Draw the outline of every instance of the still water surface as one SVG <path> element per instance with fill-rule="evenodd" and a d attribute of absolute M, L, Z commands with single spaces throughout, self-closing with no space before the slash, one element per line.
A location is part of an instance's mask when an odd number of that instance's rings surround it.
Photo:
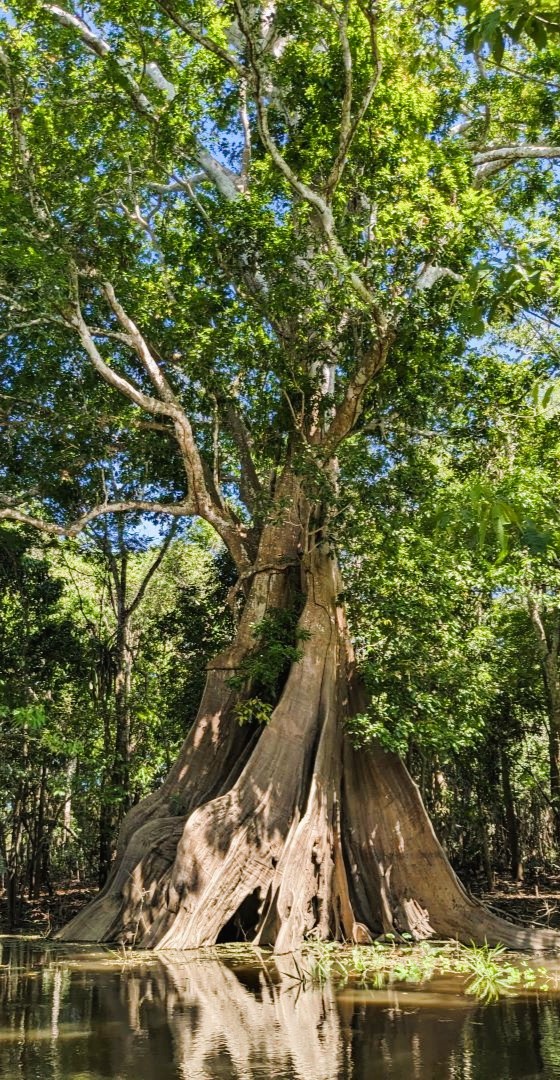
<path fill-rule="evenodd" d="M 286 1080 L 520 1080 L 560 1078 L 560 996 L 522 996 L 483 1006 L 464 994 L 461 978 L 436 978 L 424 986 L 373 990 L 326 987 L 302 989 L 289 976 L 291 960 L 286 957 L 260 965 L 231 957 L 224 963 L 211 953 L 170 954 L 130 960 L 108 950 L 50 945 L 42 941 L 0 938 L 0 1077 L 12 1080 Z"/>

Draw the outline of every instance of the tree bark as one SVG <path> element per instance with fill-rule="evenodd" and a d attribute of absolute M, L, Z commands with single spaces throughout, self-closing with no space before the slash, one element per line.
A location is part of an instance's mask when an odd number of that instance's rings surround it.
<path fill-rule="evenodd" d="M 509 758 L 506 752 L 502 746 L 500 753 L 502 783 L 504 798 L 504 804 L 510 859 L 510 867 L 512 880 L 518 883 L 523 881 L 523 868 L 518 823 L 511 782 L 511 772 Z"/>
<path fill-rule="evenodd" d="M 47 764 L 43 761 L 40 777 L 33 835 L 33 840 L 31 849 L 29 894 L 32 899 L 38 899 L 43 885 L 43 872 L 45 860 L 45 848 L 49 841 L 46 834 L 45 821 L 45 814 L 47 798 Z"/>
<path fill-rule="evenodd" d="M 550 625 L 546 627 L 544 617 L 540 610 L 536 598 L 531 596 L 528 600 L 529 615 L 536 635 L 541 661 L 548 715 L 550 798 L 556 845 L 560 850 L 560 671 L 559 667 L 560 645 L 560 609 L 556 608 L 550 612 L 548 621 Z"/>
<path fill-rule="evenodd" d="M 345 735 L 345 719 L 366 705 L 354 672 L 353 654 L 341 603 L 342 589 L 334 553 L 321 539 L 295 478 L 285 473 L 277 493 L 278 517 L 264 529 L 256 562 L 245 582 L 247 597 L 235 642 L 211 664 L 198 718 L 161 790 L 131 809 L 122 826 L 115 868 L 102 894 L 58 935 L 62 940 L 116 940 L 159 949 L 185 949 L 239 938 L 274 946 L 279 953 L 293 950 L 307 937 L 365 942 L 382 933 L 409 934 L 418 939 L 434 934 L 527 948 L 553 948 L 559 940 L 554 933 L 519 928 L 493 915 L 469 897 L 454 874 L 435 835 L 415 784 L 399 758 L 374 746 L 370 751 L 353 749 Z M 233 710 L 243 693 L 229 681 L 255 647 L 254 628 L 267 611 L 293 605 L 296 589 L 303 597 L 297 635 L 302 657 L 290 667 L 268 725 L 239 727 Z"/>
<path fill-rule="evenodd" d="M 551 708 L 549 716 L 549 758 L 551 802 L 555 833 L 556 845 L 560 850 L 560 693 L 554 703 L 554 708 Z"/>

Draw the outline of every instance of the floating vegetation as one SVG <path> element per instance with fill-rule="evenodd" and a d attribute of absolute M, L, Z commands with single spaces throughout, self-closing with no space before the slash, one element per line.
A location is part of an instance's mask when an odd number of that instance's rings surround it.
<path fill-rule="evenodd" d="M 418 984 L 428 981 L 437 975 L 464 976 L 464 992 L 488 1003 L 516 993 L 557 991 L 560 987 L 560 969 L 552 970 L 525 959 L 519 961 L 502 946 L 465 946 L 458 943 L 424 943 L 405 945 L 386 938 L 371 945 L 347 947 L 332 943 L 309 943 L 304 947 L 300 960 L 294 959 L 294 973 L 288 976 L 305 987 L 332 981 L 338 986 L 350 984 L 364 988 L 379 989 L 396 984 Z"/>
<path fill-rule="evenodd" d="M 560 989 L 560 962 L 545 966 L 534 957 L 523 958 L 508 952 L 504 946 L 465 946 L 457 942 L 430 941 L 417 943 L 390 934 L 369 945 L 343 945 L 332 942 L 307 941 L 300 952 L 277 957 L 271 949 L 244 942 L 226 943 L 200 949 L 157 952 L 137 949 L 127 946 L 70 946 L 41 942 L 43 950 L 53 964 L 72 969 L 85 967 L 89 970 L 103 967 L 134 968 L 139 965 L 157 968 L 161 964 L 172 963 L 186 970 L 191 965 L 220 963 L 234 970 L 249 968 L 262 971 L 272 984 L 280 977 L 301 990 L 317 988 L 329 984 L 337 990 L 347 986 L 356 989 L 381 990 L 391 987 L 424 985 L 436 977 L 449 976 L 454 977 L 456 988 L 484 1003 L 523 993 L 557 993 Z M 13 939 L 16 951 L 20 943 L 33 947 L 38 939 L 29 937 Z M 19 969 L 14 957 L 9 966 L 10 974 Z"/>

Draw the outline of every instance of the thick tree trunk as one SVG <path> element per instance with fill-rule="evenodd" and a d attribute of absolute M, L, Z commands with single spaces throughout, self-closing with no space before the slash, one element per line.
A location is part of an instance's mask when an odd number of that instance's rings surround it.
<path fill-rule="evenodd" d="M 265 528 L 237 636 L 233 646 L 211 665 L 199 715 L 162 789 L 129 812 L 120 835 L 115 869 L 102 894 L 58 935 L 64 940 L 118 940 L 161 949 L 185 949 L 238 938 L 273 945 L 278 952 L 293 950 L 307 937 L 365 942 L 382 933 L 411 933 L 416 939 L 434 934 L 529 948 L 552 948 L 559 941 L 554 933 L 521 929 L 491 914 L 468 896 L 453 872 L 435 836 L 418 791 L 400 759 L 379 749 L 356 752 L 343 735 L 346 716 L 365 707 L 353 678 L 352 651 L 340 602 L 341 586 L 333 554 L 308 527 L 304 503 L 285 477 L 278 502 L 286 521 Z M 241 691 L 232 689 L 228 680 L 254 646 L 253 628 L 265 612 L 292 603 L 296 583 L 304 597 L 299 623 L 300 660 L 291 666 L 268 725 L 240 728 L 233 713 Z"/>

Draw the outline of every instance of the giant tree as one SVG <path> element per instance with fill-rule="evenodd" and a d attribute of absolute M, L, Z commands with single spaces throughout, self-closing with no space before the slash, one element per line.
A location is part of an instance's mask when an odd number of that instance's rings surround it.
<path fill-rule="evenodd" d="M 279 4 L 101 0 L 84 10 L 24 0 L 11 6 L 0 56 L 4 83 L 2 205 L 9 236 L 1 268 L 6 335 L 4 385 L 18 420 L 18 400 L 33 397 L 37 407 L 24 430 L 12 428 L 3 516 L 70 536 L 98 515 L 135 511 L 201 517 L 215 529 L 229 551 L 239 576 L 229 598 L 238 623 L 234 641 L 211 664 L 197 719 L 162 789 L 132 809 L 121 828 L 115 869 L 100 897 L 65 929 L 64 938 L 133 940 L 146 946 L 193 947 L 239 934 L 285 951 L 308 935 L 363 940 L 381 931 L 447 934 L 526 945 L 553 944 L 553 936 L 512 927 L 474 904 L 445 861 L 416 789 L 399 758 L 381 749 L 357 753 L 345 735 L 345 718 L 365 707 L 344 614 L 344 595 L 336 554 L 344 533 L 344 470 L 348 447 L 360 438 L 368 451 L 368 428 L 403 380 L 421 396 L 448 374 L 447 330 L 458 336 L 483 249 L 500 247 L 500 231 L 546 195 L 548 160 L 558 157 L 547 78 L 530 74 L 534 56 L 518 46 L 513 86 L 463 51 L 455 13 L 361 0 L 295 0 Z M 146 469 L 133 498 L 115 498 L 106 484 L 95 507 L 84 503 L 115 430 L 118 469 L 140 453 Z M 57 454 L 40 456 L 42 432 L 58 424 Z"/>

